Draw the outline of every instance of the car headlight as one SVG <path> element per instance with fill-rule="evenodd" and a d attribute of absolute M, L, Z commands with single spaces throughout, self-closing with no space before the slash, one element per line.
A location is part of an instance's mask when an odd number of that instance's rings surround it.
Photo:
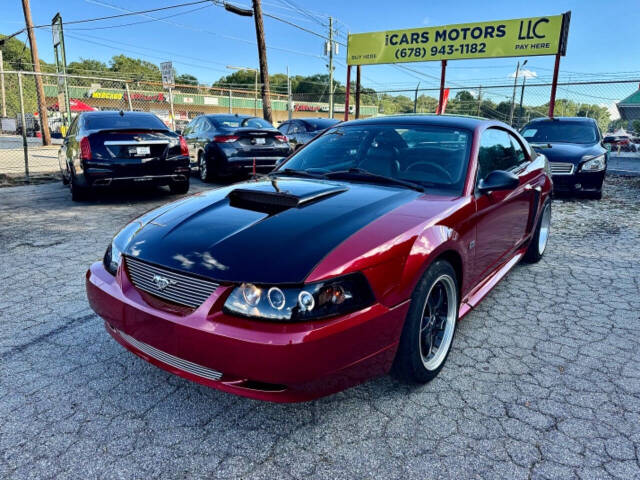
<path fill-rule="evenodd" d="M 601 171 L 605 169 L 605 154 L 597 156 L 593 157 L 594 156 L 586 156 L 582 158 L 583 162 L 581 166 L 581 171 L 592 172 L 596 172 Z"/>
<path fill-rule="evenodd" d="M 309 284 L 299 287 L 262 286 L 246 283 L 234 288 L 224 304 L 223 311 L 228 314 L 245 317 L 276 321 L 300 321 L 321 319 L 350 313 L 372 305 L 374 301 L 374 295 L 365 277 L 360 272 L 325 281 Z"/>
<path fill-rule="evenodd" d="M 141 227 L 143 225 L 138 221 L 133 221 L 126 226 L 117 234 L 116 234 L 106 251 L 103 259 L 103 263 L 106 270 L 115 276 L 122 259 L 122 254 L 129 242 Z"/>

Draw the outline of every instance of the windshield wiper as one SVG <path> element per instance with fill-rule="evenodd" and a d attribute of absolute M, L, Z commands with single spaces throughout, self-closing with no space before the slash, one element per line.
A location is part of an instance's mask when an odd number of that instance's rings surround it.
<path fill-rule="evenodd" d="M 324 175 L 312 173 L 304 170 L 298 170 L 286 168 L 282 170 L 277 170 L 270 172 L 267 176 L 269 177 L 282 175 L 295 176 L 309 178 L 322 179 Z"/>
<path fill-rule="evenodd" d="M 403 186 L 423 193 L 425 189 L 423 186 L 416 183 L 382 175 L 375 174 L 363 169 L 357 168 L 351 168 L 347 170 L 340 170 L 324 174 L 323 177 L 328 179 L 332 178 L 336 178 L 371 181 L 377 183 L 396 185 Z"/>

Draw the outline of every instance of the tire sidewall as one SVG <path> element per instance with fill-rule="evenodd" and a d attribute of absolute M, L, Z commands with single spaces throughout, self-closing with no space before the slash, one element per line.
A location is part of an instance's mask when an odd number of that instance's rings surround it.
<path fill-rule="evenodd" d="M 205 156 L 203 152 L 199 152 L 198 155 L 198 161 L 199 175 L 201 180 L 204 181 L 208 181 L 210 176 L 209 167 Z M 204 174 L 202 167 L 204 165 L 205 169 L 204 170 Z"/>
<path fill-rule="evenodd" d="M 437 376 L 446 363 L 454 342 L 457 328 L 457 320 L 459 313 L 460 292 L 458 286 L 456 273 L 451 264 L 444 260 L 436 260 L 424 273 L 413 292 L 410 305 L 401 336 L 398 350 L 394 364 L 393 373 L 401 379 L 415 383 L 426 383 Z M 456 322 L 449 347 L 441 364 L 435 370 L 427 370 L 424 365 L 420 351 L 420 345 L 419 338 L 423 312 L 427 295 L 438 278 L 444 275 L 449 275 L 456 286 L 456 297 L 455 314 Z"/>

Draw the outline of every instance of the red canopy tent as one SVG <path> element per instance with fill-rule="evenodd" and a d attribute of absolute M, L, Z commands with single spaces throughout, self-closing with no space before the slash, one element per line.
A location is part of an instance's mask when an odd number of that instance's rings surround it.
<path fill-rule="evenodd" d="M 79 100 L 75 99 L 70 99 L 69 104 L 70 102 L 70 110 L 73 112 L 77 112 L 94 111 L 97 109 Z M 57 101 L 50 109 L 57 111 L 59 110 L 59 105 Z"/>

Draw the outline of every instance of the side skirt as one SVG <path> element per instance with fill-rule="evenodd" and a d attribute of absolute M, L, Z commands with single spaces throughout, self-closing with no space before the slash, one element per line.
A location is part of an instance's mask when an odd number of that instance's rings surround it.
<path fill-rule="evenodd" d="M 472 290 L 462 301 L 459 310 L 458 320 L 460 320 L 481 302 L 484 298 L 506 275 L 519 261 L 523 256 L 526 251 L 526 247 L 518 250 L 510 259 L 495 270 Z"/>

